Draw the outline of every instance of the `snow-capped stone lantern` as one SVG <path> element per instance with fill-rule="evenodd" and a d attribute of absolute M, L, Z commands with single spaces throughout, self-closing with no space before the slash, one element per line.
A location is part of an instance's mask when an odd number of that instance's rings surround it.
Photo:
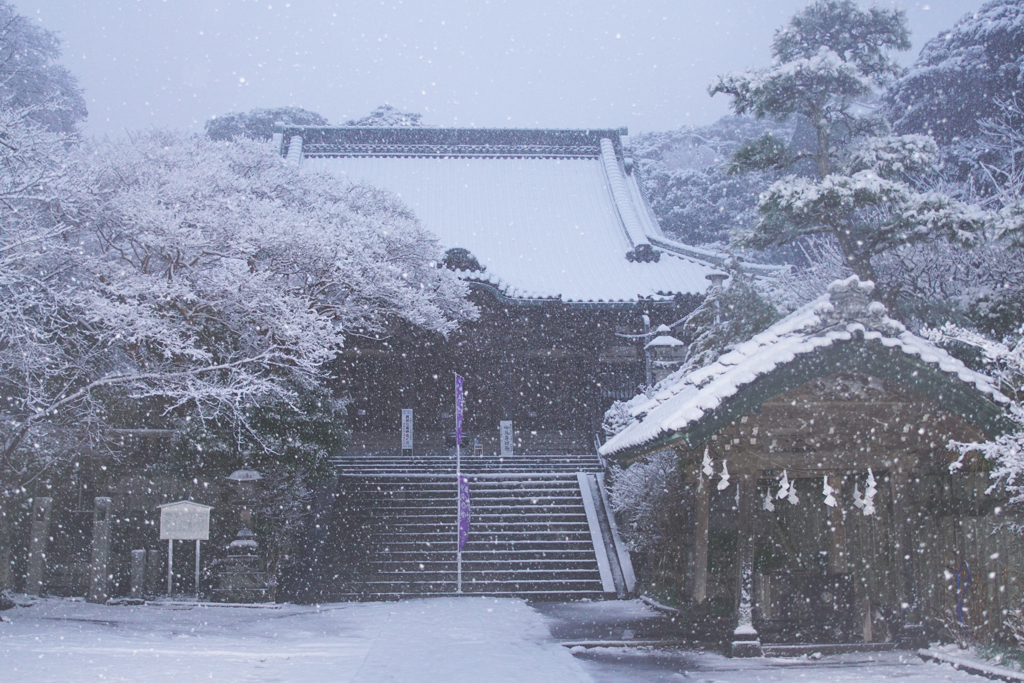
<path fill-rule="evenodd" d="M 252 524 L 251 505 L 255 497 L 262 475 L 256 470 L 244 466 L 225 477 L 231 484 L 240 507 L 241 528 L 227 547 L 227 557 L 216 564 L 216 579 L 212 597 L 218 601 L 243 603 L 262 602 L 273 598 L 271 594 L 271 582 L 264 568 L 255 534 L 251 529 Z"/>
<path fill-rule="evenodd" d="M 259 472 L 244 465 L 243 468 L 236 470 L 225 478 L 232 483 L 233 490 L 240 507 L 240 516 L 241 528 L 235 540 L 245 538 L 255 544 L 254 536 L 250 530 L 252 523 L 250 506 L 255 497 L 258 483 L 263 477 Z"/>
<path fill-rule="evenodd" d="M 671 329 L 665 325 L 660 325 L 656 330 L 656 337 L 646 345 L 645 350 L 650 356 L 652 381 L 656 384 L 678 369 L 685 359 L 686 345 L 681 341 L 671 335 Z"/>
<path fill-rule="evenodd" d="M 704 277 L 712 282 L 710 289 L 723 289 L 725 281 L 728 279 L 729 275 L 723 272 L 712 272 Z"/>

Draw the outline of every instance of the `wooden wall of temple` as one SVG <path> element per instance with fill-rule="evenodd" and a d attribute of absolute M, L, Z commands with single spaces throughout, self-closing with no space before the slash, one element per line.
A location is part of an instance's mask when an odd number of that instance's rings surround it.
<path fill-rule="evenodd" d="M 683 581 L 667 581 L 653 572 L 644 577 L 654 589 L 671 587 L 697 603 L 697 613 L 713 614 L 738 604 L 737 560 L 738 486 L 746 477 L 756 484 L 756 505 L 752 520 L 755 601 L 763 640 L 892 640 L 905 603 L 914 602 L 917 616 L 933 635 L 941 635 L 954 617 L 959 598 L 967 628 L 979 638 L 999 632 L 1006 610 L 1022 607 L 1024 544 L 998 492 L 984 493 L 991 484 L 984 463 L 970 460 L 965 468 L 951 475 L 948 465 L 958 457 L 945 447 L 951 439 L 970 442 L 984 437 L 967 422 L 889 380 L 843 372 L 808 383 L 763 403 L 759 413 L 741 417 L 719 431 L 706 444 L 716 474 L 697 484 L 704 449 L 679 448 L 680 464 L 687 476 L 683 526 L 665 549 L 684 561 L 689 565 Z M 853 505 L 854 489 L 864 494 L 869 466 L 876 477 L 875 515 L 866 516 Z M 777 496 L 783 471 L 796 484 L 798 505 Z M 838 504 L 834 509 L 825 505 L 822 487 L 826 474 Z M 723 463 L 728 463 L 730 486 L 721 492 L 717 488 Z M 700 554 L 707 552 L 707 570 L 701 579 Z M 701 520 L 701 495 L 707 495 L 706 521 Z M 707 547 L 701 548 L 702 529 L 706 529 Z M 900 537 L 900 528 L 908 529 L 909 541 Z M 767 495 L 775 510 L 764 509 Z"/>
<path fill-rule="evenodd" d="M 335 365 L 336 389 L 351 396 L 348 427 L 354 434 L 354 448 L 367 450 L 399 448 L 400 409 L 413 408 L 418 445 L 435 448 L 445 433 L 454 431 L 454 372 L 465 377 L 466 403 L 464 433 L 496 447 L 499 421 L 512 420 L 524 446 L 542 434 L 579 442 L 592 453 L 603 415 L 613 400 L 632 398 L 644 380 L 643 340 L 616 336 L 643 332 L 642 314 L 649 313 L 656 324 L 678 320 L 698 303 L 693 298 L 681 299 L 673 304 L 648 304 L 614 308 L 584 307 L 553 302 L 526 305 L 500 301 L 475 289 L 471 299 L 482 309 L 479 320 L 465 324 L 448 338 L 399 325 L 381 340 L 353 337 Z"/>

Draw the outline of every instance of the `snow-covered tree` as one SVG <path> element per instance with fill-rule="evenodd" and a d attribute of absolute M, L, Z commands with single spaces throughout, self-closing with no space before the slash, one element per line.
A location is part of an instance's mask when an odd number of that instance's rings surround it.
<path fill-rule="evenodd" d="M 361 119 L 348 121 L 345 125 L 352 126 L 393 127 L 413 127 L 422 126 L 421 120 L 422 114 L 403 112 L 389 104 L 385 104 L 378 107 L 369 114 Z"/>
<path fill-rule="evenodd" d="M 942 33 L 926 43 L 914 65 L 889 90 L 887 102 L 894 129 L 900 133 L 931 134 L 943 143 L 976 135 L 981 121 L 997 116 L 999 103 L 1009 101 L 1021 93 L 1024 82 L 1024 5 L 1018 0 L 993 0 L 982 5 L 977 11 L 968 13 L 950 30 Z"/>
<path fill-rule="evenodd" d="M 689 339 L 685 360 L 680 368 L 684 372 L 695 370 L 712 363 L 733 345 L 746 341 L 778 320 L 780 316 L 775 307 L 764 298 L 753 277 L 743 269 L 739 262 L 730 259 L 725 265 L 730 278 L 721 286 L 712 286 L 701 304 L 676 330 Z"/>
<path fill-rule="evenodd" d="M 739 174 L 729 172 L 730 158 L 746 139 L 770 133 L 782 140 L 789 140 L 793 132 L 791 125 L 777 123 L 769 119 L 759 121 L 749 117 L 727 116 L 713 124 L 697 128 L 690 127 L 666 132 L 641 134 L 632 139 L 631 148 L 636 158 L 638 179 L 662 229 L 670 236 L 689 244 L 727 244 L 731 230 L 738 226 L 749 227 L 757 221 L 757 197 L 778 177 L 778 173 L 762 171 Z"/>
<path fill-rule="evenodd" d="M 654 455 L 625 469 L 615 466 L 611 468 L 610 504 L 622 522 L 620 528 L 625 541 L 633 552 L 648 550 L 658 545 L 662 538 L 661 519 L 665 512 L 678 506 L 682 497 L 682 478 L 678 470 L 678 458 L 673 451 L 666 451 Z"/>
<path fill-rule="evenodd" d="M 887 136 L 882 119 L 864 112 L 866 102 L 900 70 L 888 52 L 909 48 L 904 12 L 874 8 L 863 12 L 851 0 L 818 0 L 794 16 L 789 25 L 777 31 L 771 48 L 776 62 L 769 68 L 720 77 L 709 89 L 710 94 L 724 93 L 732 97 L 733 111 L 781 119 L 798 114 L 814 132 L 814 141 L 805 150 L 786 148 L 767 136 L 740 149 L 734 156 L 737 168 L 788 168 L 812 161 L 812 176 L 790 175 L 773 184 L 760 198 L 761 221 L 752 229 L 735 236 L 738 245 L 761 249 L 793 242 L 808 235 L 827 235 L 836 240 L 850 268 L 864 280 L 876 279 L 871 259 L 898 246 L 941 238 L 968 243 L 988 223 L 986 214 L 927 188 L 921 177 L 935 172 L 938 149 L 928 136 Z"/>
<path fill-rule="evenodd" d="M 947 325 L 940 329 L 930 331 L 929 335 L 933 341 L 941 343 L 957 343 L 971 347 L 979 352 L 986 370 L 999 384 L 1000 390 L 1012 400 L 1007 412 L 1011 419 L 1018 425 L 1017 429 L 986 442 L 951 442 L 950 447 L 960 452 L 962 456 L 949 468 L 955 472 L 964 465 L 965 459 L 976 454 L 991 462 L 992 466 L 990 476 L 994 481 L 990 491 L 1001 484 L 1011 496 L 1010 503 L 1016 505 L 1024 504 L 1024 325 L 1014 334 L 1001 341 L 995 340 L 971 330 L 952 325 Z"/>
<path fill-rule="evenodd" d="M 26 17 L 17 14 L 13 4 L 0 0 L 0 108 L 12 112 L 18 112 L 51 132 L 72 134 L 87 115 L 85 100 L 76 79 L 65 67 L 54 63 L 60 56 L 60 42 L 55 33 L 42 28 Z"/>
<path fill-rule="evenodd" d="M 268 109 L 260 108 L 253 109 L 248 112 L 234 112 L 207 120 L 204 126 L 207 135 L 211 140 L 228 141 L 237 138 L 246 138 L 266 141 L 272 138 L 275 124 L 279 122 L 289 125 L 310 126 L 327 126 L 329 121 L 320 114 L 297 107 L 281 107 Z"/>
<path fill-rule="evenodd" d="M 241 139 L 228 144 L 161 131 L 83 146 L 73 162 L 78 182 L 40 211 L 60 235 L 33 247 L 36 261 L 22 260 L 10 269 L 20 288 L 46 300 L 46 306 L 24 306 L 0 322 L 7 344 L 0 359 L 0 375 L 5 382 L 0 473 L 5 484 L 16 485 L 65 452 L 44 442 L 48 435 L 57 441 L 88 437 L 96 444 L 109 443 L 107 428 L 121 426 L 107 405 L 122 396 L 153 408 L 150 419 L 168 421 L 188 415 L 198 419 L 227 419 L 242 432 L 252 431 L 252 405 L 295 402 L 295 387 L 316 384 L 348 334 L 380 331 L 397 318 L 444 335 L 476 311 L 464 298 L 467 288 L 449 271 L 435 267 L 441 255 L 436 241 L 394 197 L 381 191 L 298 170 L 261 143 Z"/>

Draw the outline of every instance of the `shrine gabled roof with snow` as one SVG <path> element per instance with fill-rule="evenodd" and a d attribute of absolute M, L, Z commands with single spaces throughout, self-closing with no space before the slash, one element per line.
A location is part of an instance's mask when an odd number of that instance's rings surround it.
<path fill-rule="evenodd" d="M 520 300 L 557 300 L 580 304 L 610 304 L 634 302 L 640 299 L 669 300 L 678 295 L 703 294 L 721 256 L 672 241 L 664 236 L 643 196 L 622 143 L 623 130 L 501 130 L 426 128 L 285 127 L 276 134 L 283 155 L 306 168 L 388 189 L 397 194 L 446 249 L 466 249 L 485 269 L 459 272 L 465 279 L 488 284 L 503 296 Z"/>
<path fill-rule="evenodd" d="M 880 370 L 934 396 L 965 405 L 985 432 L 999 431 L 1004 419 L 1001 406 L 1009 402 L 990 378 L 967 368 L 963 363 L 929 341 L 911 333 L 901 324 L 885 315 L 885 305 L 867 299 L 874 285 L 854 277 L 833 283 L 826 294 L 719 357 L 715 363 L 695 371 L 679 370 L 656 385 L 651 395 L 639 394 L 626 404 L 633 421 L 599 449 L 603 457 L 654 451 L 680 440 L 695 448 L 721 425 L 758 406 L 760 400 L 813 377 L 841 371 L 862 372 Z M 927 391 L 928 375 L 936 376 L 969 391 Z M 770 375 L 786 369 L 786 378 L 755 393 L 754 386 L 771 381 Z M 792 367 L 815 356 L 822 361 L 815 368 L 805 363 L 804 373 Z M 761 394 L 752 400 L 740 400 L 744 392 Z M 699 425 L 714 416 L 716 425 Z M 827 350 L 843 352 L 825 359 Z M 903 360 L 910 361 L 905 368 L 898 367 Z M 884 351 L 896 352 L 885 357 Z"/>

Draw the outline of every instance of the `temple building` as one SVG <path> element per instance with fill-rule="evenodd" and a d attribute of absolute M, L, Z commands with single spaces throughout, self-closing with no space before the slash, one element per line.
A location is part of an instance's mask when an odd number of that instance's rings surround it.
<path fill-rule="evenodd" d="M 452 373 L 465 376 L 467 395 L 466 431 L 483 449 L 496 450 L 500 420 L 514 421 L 516 451 L 527 453 L 594 453 L 602 415 L 613 400 L 630 398 L 649 377 L 649 361 L 641 335 L 659 324 L 678 321 L 698 304 L 722 255 L 682 245 L 662 233 L 638 184 L 625 130 L 514 130 L 279 126 L 275 138 L 283 156 L 307 169 L 391 190 L 438 239 L 446 254 L 443 264 L 468 282 L 482 316 L 447 340 L 411 329 L 395 329 L 385 340 L 354 340 L 336 367 L 341 389 L 352 397 L 349 422 L 355 452 L 393 451 L 399 447 L 399 418 L 402 408 L 414 409 L 416 450 L 443 450 L 453 444 L 444 435 L 453 430 Z"/>
<path fill-rule="evenodd" d="M 1024 552 L 1005 515 L 1005 496 L 988 478 L 986 462 L 974 454 L 961 460 L 949 442 L 974 442 L 996 437 L 1014 427 L 1004 412 L 1008 401 L 993 382 L 887 316 L 884 305 L 869 300 L 873 285 L 854 278 L 833 283 L 828 293 L 733 349 L 705 368 L 670 374 L 651 395 L 639 394 L 627 405 L 634 420 L 600 449 L 603 456 L 627 467 L 658 452 L 674 452 L 686 477 L 678 516 L 681 541 L 672 590 L 681 596 L 685 618 L 699 631 L 728 626 L 734 655 L 758 655 L 767 643 L 869 643 L 920 647 L 949 628 L 991 630 L 1000 622 L 986 618 L 1019 604 L 1022 588 L 1016 577 Z"/>

